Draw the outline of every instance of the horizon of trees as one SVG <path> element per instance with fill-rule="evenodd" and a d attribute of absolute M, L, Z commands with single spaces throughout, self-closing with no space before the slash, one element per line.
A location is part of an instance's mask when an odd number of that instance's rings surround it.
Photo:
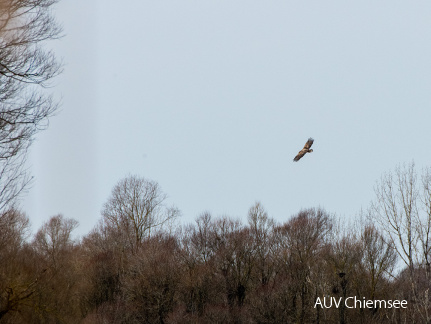
<path fill-rule="evenodd" d="M 129 175 L 115 185 L 101 212 L 101 219 L 92 231 L 79 240 L 74 240 L 71 235 L 78 222 L 60 215 L 53 216 L 32 236 L 28 234 L 29 218 L 17 209 L 11 209 L 0 218 L 0 323 L 381 323 L 430 323 L 430 252 L 429 241 L 431 218 L 431 184 L 430 169 L 425 169 L 419 177 L 412 162 L 382 176 L 375 189 L 376 199 L 353 226 L 347 227 L 334 216 L 320 208 L 303 209 L 281 224 L 270 218 L 260 201 L 251 206 L 245 222 L 226 216 L 216 217 L 205 211 L 192 224 L 181 225 L 173 221 L 180 215 L 177 208 L 166 205 L 166 195 L 156 182 L 142 177 Z M 407 300 L 408 309 L 363 308 L 359 309 L 314 307 L 318 298 L 345 297 L 355 296 L 359 299 Z"/>

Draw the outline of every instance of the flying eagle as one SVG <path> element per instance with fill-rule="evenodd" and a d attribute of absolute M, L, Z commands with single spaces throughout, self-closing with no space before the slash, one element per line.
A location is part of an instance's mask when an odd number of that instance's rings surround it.
<path fill-rule="evenodd" d="M 293 160 L 294 161 L 296 162 L 300 160 L 306 153 L 310 153 L 314 151 L 311 149 L 310 148 L 312 145 L 314 141 L 314 139 L 313 138 L 309 138 L 305 145 L 304 144 L 304 148 L 300 151 L 299 152 Z"/>

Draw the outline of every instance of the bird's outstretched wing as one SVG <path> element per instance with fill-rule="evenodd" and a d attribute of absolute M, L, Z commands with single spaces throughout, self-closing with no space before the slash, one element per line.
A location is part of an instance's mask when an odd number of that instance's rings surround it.
<path fill-rule="evenodd" d="M 296 156 L 293 161 L 295 161 L 295 162 L 300 160 L 306 153 L 307 151 L 304 149 L 300 151 L 299 152 Z"/>
<path fill-rule="evenodd" d="M 313 138 L 309 138 L 304 146 L 304 149 L 308 149 L 306 150 L 310 149 L 310 148 L 312 145 L 314 141 L 314 140 Z"/>

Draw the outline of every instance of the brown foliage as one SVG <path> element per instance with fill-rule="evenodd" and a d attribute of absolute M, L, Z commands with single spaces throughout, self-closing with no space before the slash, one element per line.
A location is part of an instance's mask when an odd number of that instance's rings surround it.
<path fill-rule="evenodd" d="M 137 237 L 134 224 L 154 212 L 165 216 L 164 196 L 155 182 L 129 177 L 121 185 L 104 207 L 104 221 L 80 241 L 73 241 L 71 234 L 77 223 L 60 215 L 55 216 L 42 226 L 30 245 L 26 240 L 28 219 L 23 214 L 12 209 L 0 217 L 0 299 L 0 322 L 9 323 L 269 323 L 395 323 L 403 322 L 422 323 L 430 311 L 429 290 L 430 286 L 425 239 L 415 241 L 421 249 L 424 262 L 397 271 L 397 251 L 389 237 L 372 223 L 363 223 L 358 226 L 342 230 L 339 222 L 322 209 L 305 209 L 279 225 L 271 219 L 261 204 L 257 202 L 250 208 L 246 224 L 228 217 L 214 218 L 208 213 L 204 213 L 196 219 L 195 223 L 173 229 L 153 231 L 152 227 L 160 223 L 148 221 Z M 328 308 L 316 306 L 316 301 L 323 298 L 345 298 L 354 296 L 359 299 L 408 300 L 408 309 L 362 308 L 348 308 L 344 305 Z M 145 211 L 135 215 L 136 210 Z"/>

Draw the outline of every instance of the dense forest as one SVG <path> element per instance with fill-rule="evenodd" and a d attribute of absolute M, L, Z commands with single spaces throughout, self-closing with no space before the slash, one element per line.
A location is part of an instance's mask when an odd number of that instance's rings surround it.
<path fill-rule="evenodd" d="M 418 182 L 413 163 L 383 176 L 376 188 L 376 202 L 360 216 L 354 226 L 343 226 L 337 218 L 322 209 L 310 208 L 298 212 L 283 223 L 278 223 L 269 217 L 261 203 L 257 202 L 250 208 L 245 223 L 228 217 L 214 217 L 209 213 L 202 213 L 193 224 L 181 225 L 175 222 L 179 210 L 165 206 L 166 196 L 157 183 L 138 176 L 128 176 L 117 183 L 103 208 L 100 224 L 78 242 L 72 239 L 71 234 L 78 222 L 59 215 L 53 217 L 32 237 L 28 236 L 28 217 L 14 208 L 2 214 L 0 220 L 0 299 L 0 322 L 5 323 L 305 323 L 430 323 L 430 285 L 431 173 L 426 169 Z M 350 308 L 343 304 L 326 308 L 315 304 L 318 299 L 350 296 L 370 300 L 406 300 L 407 308 L 363 307 Z"/>
<path fill-rule="evenodd" d="M 47 127 L 49 118 L 58 110 L 58 104 L 47 91 L 50 81 L 63 70 L 52 52 L 45 50 L 41 45 L 62 35 L 51 14 L 51 8 L 57 0 L 0 0 L 0 323 L 264 323 L 431 323 L 430 288 L 431 226 L 431 169 L 425 169 L 418 174 L 413 163 L 399 166 L 396 170 L 383 175 L 375 187 L 375 199 L 365 211 L 361 211 L 350 226 L 329 212 L 319 208 L 304 209 L 293 215 L 275 215 L 279 222 L 270 217 L 262 204 L 258 201 L 239 219 L 202 212 L 191 225 L 182 223 L 179 209 L 167 205 L 167 197 L 157 182 L 132 174 L 118 181 L 104 204 L 98 224 L 91 232 L 79 239 L 73 239 L 73 231 L 78 225 L 77 221 L 60 215 L 53 216 L 33 235 L 30 229 L 28 216 L 20 207 L 19 200 L 32 181 L 26 165 L 27 153 L 37 133 Z M 404 302 L 404 307 L 384 307 L 373 300 Z M 339 302 L 354 297 L 361 303 L 372 302 L 365 307 Z"/>

